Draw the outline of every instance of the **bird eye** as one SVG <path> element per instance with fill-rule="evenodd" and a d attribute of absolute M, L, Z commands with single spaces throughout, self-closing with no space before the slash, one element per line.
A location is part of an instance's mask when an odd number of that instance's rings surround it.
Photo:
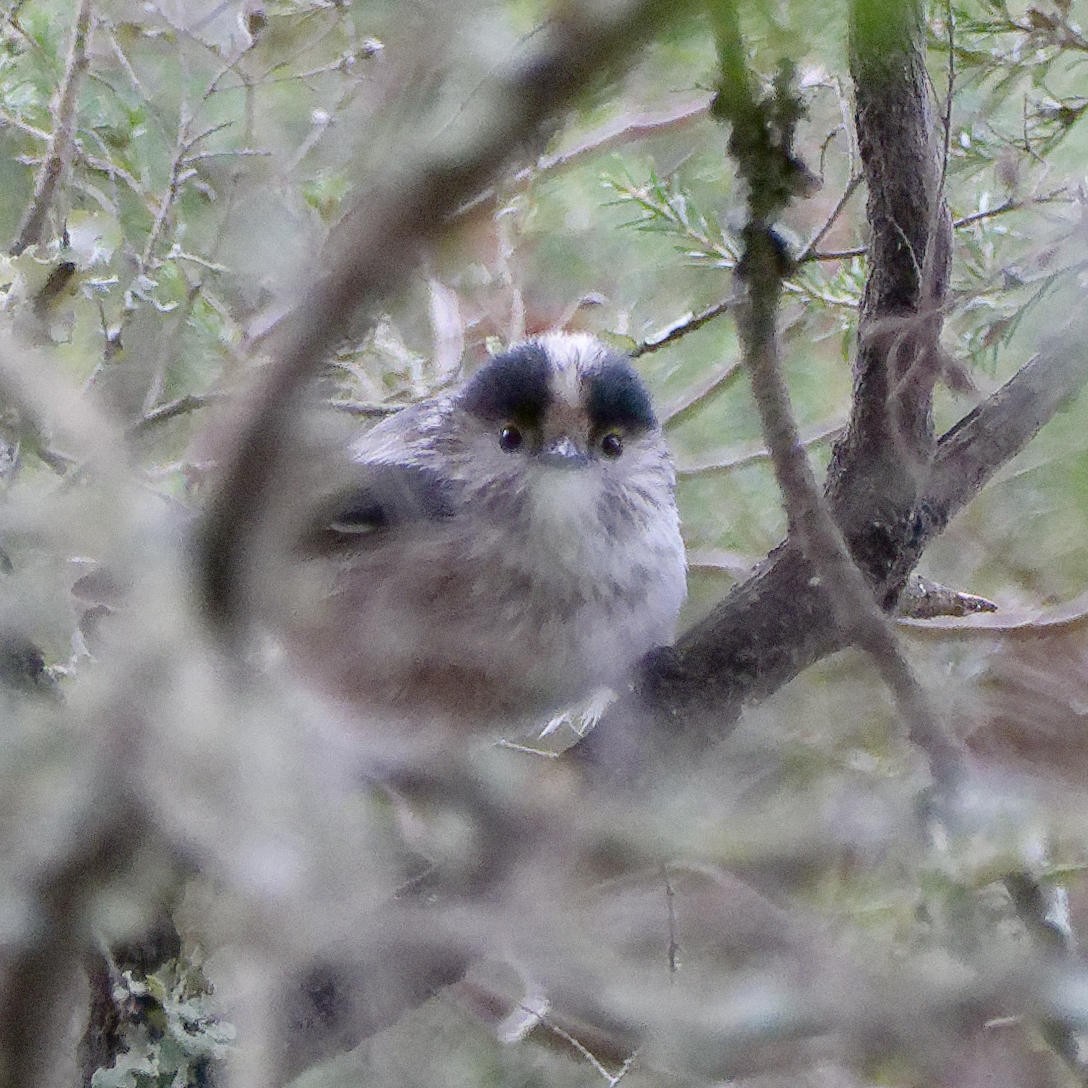
<path fill-rule="evenodd" d="M 611 459 L 619 458 L 623 451 L 623 444 L 621 436 L 614 432 L 609 432 L 603 436 L 600 442 L 600 448 L 602 453 L 607 457 Z"/>
<path fill-rule="evenodd" d="M 520 448 L 523 442 L 523 436 L 521 431 L 518 427 L 508 424 L 501 429 L 499 437 L 500 448 L 507 452 L 512 452 Z"/>

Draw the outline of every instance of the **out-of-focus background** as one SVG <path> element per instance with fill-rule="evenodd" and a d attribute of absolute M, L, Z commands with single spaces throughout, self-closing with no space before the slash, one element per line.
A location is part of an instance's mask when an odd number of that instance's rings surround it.
<path fill-rule="evenodd" d="M 186 542 L 279 326 L 319 274 L 349 206 L 430 149 L 469 138 L 476 105 L 494 79 L 531 56 L 551 10 L 541 3 L 273 0 L 263 3 L 8 0 L 0 13 L 0 489 L 0 615 L 8 683 L 0 725 L 0 975 L 6 1058 L 37 1052 L 39 1083 L 120 1086 L 223 1084 L 375 1085 L 806 1084 L 1075 1084 L 1084 1071 L 1047 1032 L 1052 1007 L 1015 989 L 1040 959 L 1015 898 L 1025 872 L 1071 911 L 1063 935 L 1088 926 L 1083 870 L 1088 819 L 1088 437 L 1081 400 L 1069 404 L 925 553 L 922 573 L 998 604 L 990 616 L 899 622 L 904 649 L 951 728 L 970 743 L 980 772 L 958 835 L 927 823 L 924 767 L 870 665 L 854 651 L 823 661 L 756 708 L 694 770 L 588 810 L 578 804 L 577 773 L 553 753 L 576 738 L 567 728 L 541 753 L 475 744 L 408 793 L 385 782 L 339 711 L 325 707 L 277 661 L 274 639 L 232 659 L 207 638 Z M 364 315 L 321 368 L 306 408 L 312 434 L 344 434 L 460 381 L 502 344 L 551 328 L 585 329 L 636 355 L 674 450 L 691 578 L 685 625 L 704 615 L 780 541 L 787 525 L 744 371 L 731 307 L 745 205 L 722 125 L 709 115 L 717 62 L 711 33 L 697 14 L 662 25 L 614 79 L 596 84 L 426 246 L 406 286 Z M 927 12 L 932 104 L 946 149 L 943 184 L 956 227 L 936 425 L 943 431 L 1010 376 L 1084 303 L 1087 7 L 1081 0 L 973 1 Z M 849 411 L 856 320 L 866 271 L 865 201 L 851 99 L 845 3 L 740 4 L 749 67 L 769 81 L 786 57 L 805 108 L 795 149 L 821 185 L 786 211 L 779 229 L 798 263 L 787 279 L 780 326 L 784 370 L 811 462 L 821 474 Z M 35 189 L 66 125 L 72 140 L 47 201 Z M 13 245 L 40 203 L 46 213 L 30 245 Z M 72 38 L 82 15 L 85 41 L 73 67 Z"/>

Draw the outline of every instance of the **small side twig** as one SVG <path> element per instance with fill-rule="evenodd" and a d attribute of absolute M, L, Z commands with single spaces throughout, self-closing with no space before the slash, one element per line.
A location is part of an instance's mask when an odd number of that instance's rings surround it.
<path fill-rule="evenodd" d="M 160 424 L 176 418 L 228 400 L 228 393 L 210 392 L 203 394 L 187 394 L 152 408 L 126 430 L 126 438 L 138 437 Z M 345 399 L 333 399 L 326 402 L 329 407 L 336 411 L 360 418 L 380 419 L 402 410 L 401 405 L 389 405 Z"/>
<path fill-rule="evenodd" d="M 1077 964 L 1076 941 L 1070 917 L 1068 897 L 1064 888 L 1041 880 L 1029 871 L 1009 873 L 1003 881 L 1018 915 L 1025 926 L 1030 939 L 1044 958 L 1056 964 Z M 1071 1018 L 1052 1015 L 1041 1019 L 1040 1028 L 1048 1043 L 1083 1084 L 1088 1079 L 1088 1060 L 1078 1026 Z"/>
<path fill-rule="evenodd" d="M 719 302 L 714 304 L 697 314 L 686 317 L 674 323 L 663 330 L 646 338 L 629 353 L 633 359 L 656 351 L 671 344 L 734 308 L 737 300 L 733 295 Z"/>
<path fill-rule="evenodd" d="M 735 450 L 723 455 L 711 456 L 704 460 L 688 462 L 678 461 L 676 468 L 678 477 L 700 476 L 709 474 L 726 473 L 764 461 L 773 459 L 773 452 L 765 444 L 757 444 L 752 447 Z M 834 422 L 816 427 L 803 436 L 798 432 L 798 442 L 801 449 L 806 451 L 814 447 L 834 440 L 841 436 L 846 428 L 843 422 Z"/>
<path fill-rule="evenodd" d="M 750 301 L 742 331 L 753 390 L 771 457 L 787 509 L 791 532 L 811 561 L 828 596 L 837 622 L 850 639 L 867 652 L 895 699 L 913 742 L 927 755 L 935 782 L 945 790 L 952 789 L 964 774 L 964 751 L 940 722 L 925 693 L 902 654 L 889 623 L 877 605 L 865 577 L 854 562 L 822 496 L 800 441 L 774 343 L 774 316 L 777 310 L 778 282 L 776 273 L 752 272 L 749 282 Z M 750 268 L 765 267 L 775 256 L 767 251 L 765 234 L 763 244 L 755 240 Z"/>
<path fill-rule="evenodd" d="M 982 613 L 991 613 L 998 610 L 998 604 L 983 597 L 956 590 L 918 575 L 911 575 L 898 601 L 897 610 L 898 618 L 923 619 L 952 616 L 960 617 Z"/>
<path fill-rule="evenodd" d="M 381 419 L 403 410 L 404 405 L 382 404 L 346 399 L 332 399 L 327 404 L 336 411 L 360 418 L 371 419 Z"/>
<path fill-rule="evenodd" d="M 797 263 L 801 264 L 817 257 L 817 247 L 838 220 L 845 207 L 864 179 L 863 174 L 859 172 L 854 172 L 836 203 L 821 226 L 817 230 L 803 249 L 797 258 Z"/>
<path fill-rule="evenodd" d="M 711 398 L 735 382 L 743 371 L 741 363 L 738 359 L 715 370 L 706 378 L 675 399 L 668 402 L 661 408 L 660 415 L 663 425 L 675 426 L 687 420 L 704 404 Z"/>
<path fill-rule="evenodd" d="M 667 131 L 683 127 L 706 115 L 709 103 L 705 97 L 659 113 L 628 116 L 605 125 L 590 134 L 579 144 L 565 151 L 549 156 L 542 156 L 535 164 L 518 169 L 510 180 L 514 186 L 529 184 L 542 176 L 569 168 L 586 157 Z M 463 215 L 499 199 L 499 188 L 490 186 L 465 203 L 455 214 Z"/>
<path fill-rule="evenodd" d="M 148 411 L 126 430 L 126 437 L 131 439 L 140 436 L 159 424 L 220 402 L 227 398 L 223 393 L 208 393 L 206 394 L 188 394 L 157 406 Z"/>

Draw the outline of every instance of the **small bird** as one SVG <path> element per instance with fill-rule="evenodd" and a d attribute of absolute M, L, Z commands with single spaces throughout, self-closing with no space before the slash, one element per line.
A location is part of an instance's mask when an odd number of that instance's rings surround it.
<path fill-rule="evenodd" d="M 686 589 L 686 563 L 674 493 L 674 470 L 648 392 L 627 360 L 590 335 L 549 333 L 515 345 L 490 360 L 461 389 L 397 412 L 354 441 L 349 486 L 338 490 L 309 533 L 307 551 L 334 559 L 321 609 L 301 623 L 291 640 L 293 654 L 327 692 L 388 720 L 438 722 L 466 729 L 523 726 L 539 721 L 604 687 L 620 685 L 646 651 L 671 642 Z"/>

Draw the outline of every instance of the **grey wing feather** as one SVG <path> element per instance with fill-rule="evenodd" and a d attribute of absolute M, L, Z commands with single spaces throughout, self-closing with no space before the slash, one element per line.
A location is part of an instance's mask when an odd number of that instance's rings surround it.
<path fill-rule="evenodd" d="M 429 436 L 443 424 L 444 403 L 435 399 L 404 409 L 362 435 L 351 448 L 353 460 L 346 480 L 322 506 L 306 543 L 317 552 L 363 549 L 378 546 L 390 533 L 411 524 L 445 519 L 455 514 L 461 489 L 455 481 L 425 463 Z"/>
<path fill-rule="evenodd" d="M 353 483 L 338 493 L 325 507 L 310 542 L 315 550 L 328 551 L 363 548 L 375 544 L 389 532 L 416 523 L 448 518 L 456 511 L 455 496 L 451 481 L 428 469 L 418 466 L 395 464 L 368 464 L 359 466 Z"/>

